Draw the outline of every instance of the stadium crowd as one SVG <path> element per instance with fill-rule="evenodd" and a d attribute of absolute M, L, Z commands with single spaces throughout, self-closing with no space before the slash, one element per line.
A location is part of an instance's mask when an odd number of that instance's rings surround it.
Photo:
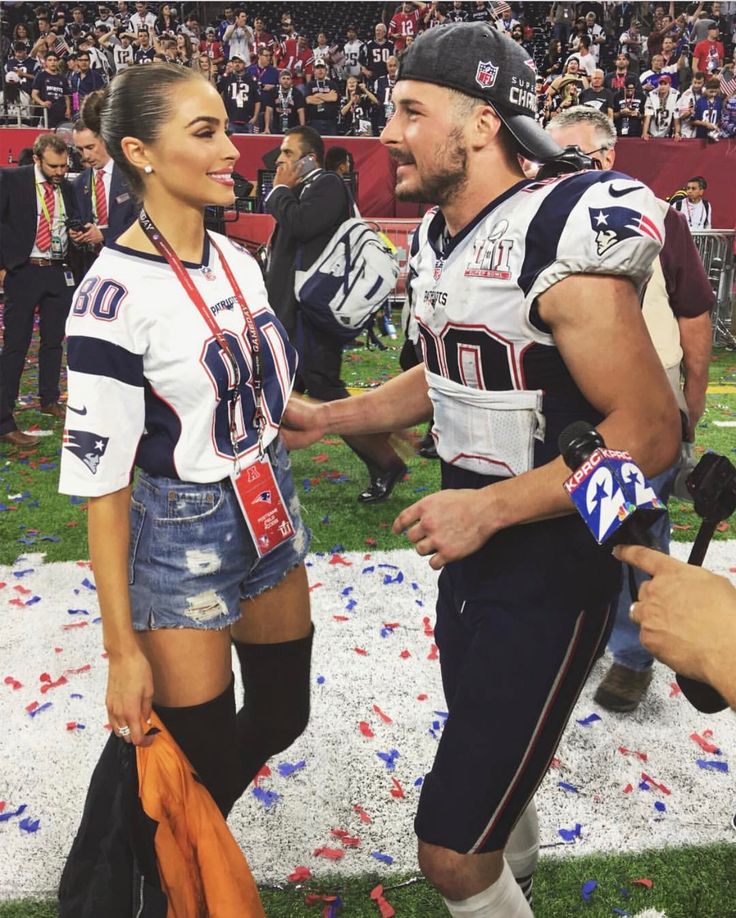
<path fill-rule="evenodd" d="M 736 78 L 733 61 L 736 3 L 513 3 L 493 2 L 315 3 L 182 4 L 119 1 L 115 3 L 5 4 L 0 42 L 3 64 L 3 122 L 55 127 L 76 117 L 83 99 L 126 68 L 163 60 L 200 70 L 222 93 L 233 133 L 279 133 L 306 122 L 325 135 L 376 135 L 393 113 L 392 95 L 399 56 L 421 31 L 460 21 L 492 22 L 508 39 L 523 46 L 536 69 L 539 119 L 546 124 L 559 112 L 579 104 L 593 106 L 613 120 L 618 136 L 722 139 L 736 136 Z"/>

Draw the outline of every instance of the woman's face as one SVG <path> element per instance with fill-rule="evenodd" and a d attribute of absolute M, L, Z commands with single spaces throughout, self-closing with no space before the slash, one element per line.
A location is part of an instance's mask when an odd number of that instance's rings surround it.
<path fill-rule="evenodd" d="M 177 203 L 201 208 L 207 205 L 225 206 L 234 202 L 234 185 L 231 173 L 240 154 L 226 134 L 227 116 L 222 99 L 211 84 L 198 77 L 180 84 L 174 92 L 172 114 L 162 127 L 159 139 L 147 148 L 148 160 L 154 171 L 146 180 L 145 198 L 156 186 Z"/>
<path fill-rule="evenodd" d="M 185 51 L 185 40 L 183 35 L 178 35 L 176 38 L 176 44 L 177 50 L 181 51 Z"/>
<path fill-rule="evenodd" d="M 353 76 L 349 76 L 346 82 L 346 92 L 349 94 L 353 92 L 357 89 L 358 83 L 357 78 Z"/>
<path fill-rule="evenodd" d="M 167 3 L 161 5 L 161 11 L 162 15 L 167 16 L 171 15 L 170 14 L 170 5 Z"/>
<path fill-rule="evenodd" d="M 20 40 L 28 38 L 28 31 L 25 25 L 20 22 L 16 27 L 16 39 Z"/>

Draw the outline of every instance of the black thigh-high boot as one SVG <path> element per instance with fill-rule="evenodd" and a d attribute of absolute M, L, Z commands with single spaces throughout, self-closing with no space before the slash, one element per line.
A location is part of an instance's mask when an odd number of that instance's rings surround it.
<path fill-rule="evenodd" d="M 271 644 L 249 644 L 234 640 L 233 644 L 240 662 L 244 688 L 244 706 L 236 715 L 241 783 L 246 787 L 270 757 L 288 748 L 307 727 L 310 705 L 310 666 L 314 627 L 309 635 L 301 639 Z"/>
<path fill-rule="evenodd" d="M 234 678 L 228 687 L 220 696 L 202 704 L 186 707 L 170 707 L 154 704 L 154 709 L 186 756 L 204 785 L 225 817 L 245 788 L 241 779 L 236 733 Z"/>

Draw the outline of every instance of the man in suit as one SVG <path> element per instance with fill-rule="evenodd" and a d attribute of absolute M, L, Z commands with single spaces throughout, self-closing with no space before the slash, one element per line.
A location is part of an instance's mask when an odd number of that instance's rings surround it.
<path fill-rule="evenodd" d="M 277 226 L 272 237 L 266 282 L 270 302 L 300 355 L 299 370 L 296 389 L 320 400 L 331 400 L 349 397 L 341 377 L 342 341 L 312 327 L 299 305 L 294 290 L 296 263 L 298 257 L 301 269 L 306 270 L 316 261 L 339 226 L 352 215 L 352 204 L 340 176 L 324 170 L 324 144 L 320 135 L 307 125 L 288 130 L 280 146 L 273 189 L 265 200 L 266 210 L 275 218 Z M 405 474 L 406 466 L 390 445 L 387 433 L 344 437 L 345 441 L 367 466 L 371 480 L 370 485 L 357 497 L 361 503 L 375 503 L 388 497 L 397 481 Z"/>
<path fill-rule="evenodd" d="M 0 441 L 19 446 L 32 446 L 38 439 L 20 431 L 13 416 L 25 360 L 32 336 L 35 309 L 38 304 L 40 313 L 39 389 L 41 412 L 57 418 L 64 418 L 64 410 L 59 403 L 59 384 L 65 324 L 74 291 L 74 277 L 69 265 L 66 220 L 77 217 L 72 186 L 65 178 L 68 166 L 68 147 L 56 134 L 42 134 L 34 141 L 32 166 L 3 170 L 0 176 L 0 279 L 5 291 L 3 348 L 0 360 Z"/>
<path fill-rule="evenodd" d="M 82 248 L 85 272 L 92 265 L 102 245 L 117 238 L 135 221 L 138 212 L 133 195 L 120 169 L 114 164 L 100 135 L 92 131 L 81 118 L 74 123 L 73 139 L 86 168 L 78 175 L 73 184 L 77 211 L 85 227 L 83 231 L 69 231 L 74 244 Z"/>

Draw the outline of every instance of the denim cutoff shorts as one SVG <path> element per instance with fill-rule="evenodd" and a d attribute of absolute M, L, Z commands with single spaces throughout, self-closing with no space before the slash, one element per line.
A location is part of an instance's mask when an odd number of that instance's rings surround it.
<path fill-rule="evenodd" d="M 259 558 L 229 478 L 210 484 L 191 483 L 139 473 L 132 497 L 130 514 L 129 589 L 134 630 L 143 631 L 164 628 L 223 629 L 240 619 L 240 600 L 251 598 L 278 584 L 289 571 L 303 562 L 309 548 L 311 533 L 302 521 L 287 451 L 278 437 L 267 449 L 280 488 L 294 525 L 295 537 L 279 546 L 263 558 Z"/>

